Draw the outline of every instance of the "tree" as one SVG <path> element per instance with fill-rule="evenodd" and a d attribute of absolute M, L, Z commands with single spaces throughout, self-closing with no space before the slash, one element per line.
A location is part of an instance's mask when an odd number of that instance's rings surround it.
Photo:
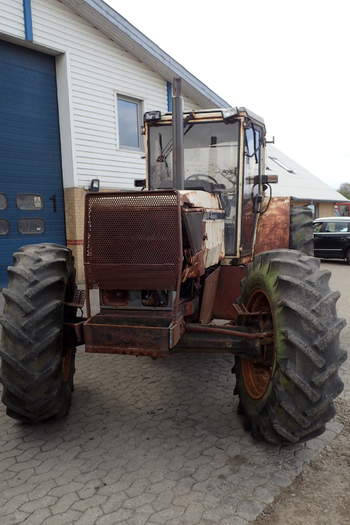
<path fill-rule="evenodd" d="M 346 183 L 342 183 L 339 188 L 338 191 L 340 193 L 349 200 L 350 200 L 350 183 L 348 182 L 344 182 Z"/>

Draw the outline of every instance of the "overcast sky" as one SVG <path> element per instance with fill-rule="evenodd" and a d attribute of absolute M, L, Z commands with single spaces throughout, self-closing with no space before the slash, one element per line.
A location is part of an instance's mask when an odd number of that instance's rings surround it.
<path fill-rule="evenodd" d="M 276 146 L 334 188 L 338 188 L 341 182 L 350 182 L 350 44 L 350 2 L 345 0 L 219 0 L 212 2 L 201 0 L 179 0 L 171 2 L 163 0 L 106 0 L 110 5 L 175 59 L 231 104 L 245 106 L 264 117 L 269 137 L 276 136 Z"/>

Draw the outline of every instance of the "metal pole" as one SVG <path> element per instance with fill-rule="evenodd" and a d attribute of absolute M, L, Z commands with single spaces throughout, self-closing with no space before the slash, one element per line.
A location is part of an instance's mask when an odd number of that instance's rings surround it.
<path fill-rule="evenodd" d="M 172 130 L 173 136 L 173 184 L 174 188 L 180 190 L 184 189 L 184 131 L 183 108 L 182 86 L 182 82 L 181 78 L 174 78 L 173 83 L 173 112 L 172 116 L 173 122 Z"/>

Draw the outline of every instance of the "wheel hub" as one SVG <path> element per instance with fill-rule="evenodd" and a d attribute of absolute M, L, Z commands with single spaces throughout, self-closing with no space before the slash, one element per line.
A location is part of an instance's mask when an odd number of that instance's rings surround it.
<path fill-rule="evenodd" d="M 275 348 L 274 341 L 263 346 L 262 358 L 258 361 L 254 359 L 251 360 L 242 358 L 241 362 L 242 366 L 242 374 L 245 388 L 249 396 L 255 400 L 261 399 L 267 391 L 272 378 L 275 364 Z M 273 331 L 273 321 L 270 303 L 266 294 L 261 288 L 253 291 L 247 303 L 247 310 L 250 312 L 262 312 L 257 321 L 258 329 L 262 331 Z"/>

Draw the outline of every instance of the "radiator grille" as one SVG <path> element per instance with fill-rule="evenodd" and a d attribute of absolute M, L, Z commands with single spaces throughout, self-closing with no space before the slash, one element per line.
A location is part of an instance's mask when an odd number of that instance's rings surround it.
<path fill-rule="evenodd" d="M 87 279 L 91 286 L 98 286 L 102 288 L 135 289 L 176 289 L 182 259 L 180 209 L 178 192 L 173 191 L 164 191 L 160 192 L 131 192 L 88 194 L 86 203 L 85 246 L 85 266 Z"/>

